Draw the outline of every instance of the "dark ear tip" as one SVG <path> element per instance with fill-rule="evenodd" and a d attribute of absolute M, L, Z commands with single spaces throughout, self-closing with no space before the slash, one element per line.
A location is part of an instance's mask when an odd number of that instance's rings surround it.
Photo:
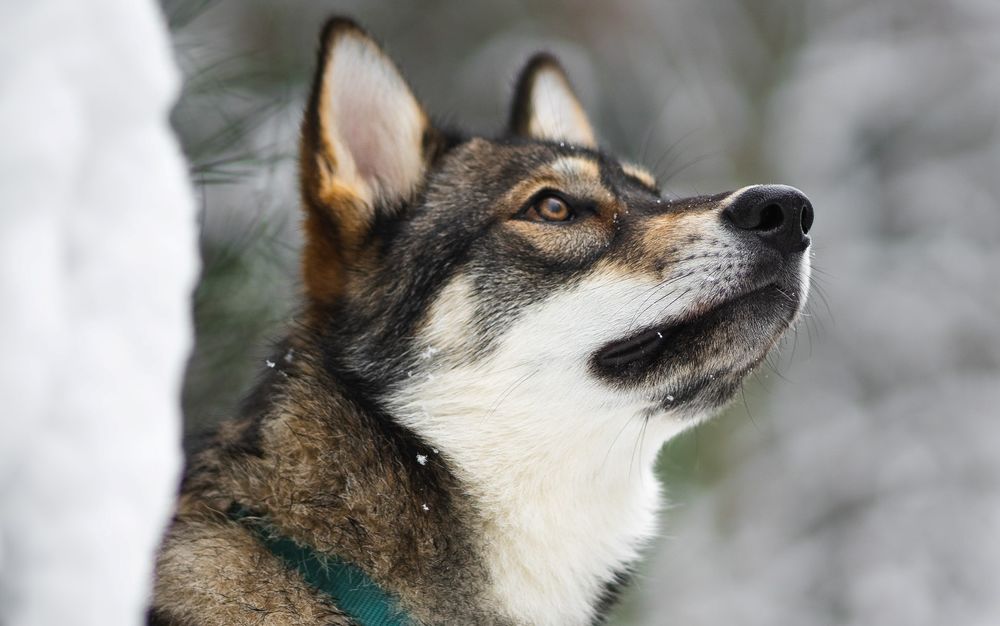
<path fill-rule="evenodd" d="M 313 80 L 310 101 L 310 110 L 315 108 L 315 100 L 318 96 L 324 72 L 329 59 L 329 52 L 338 38 L 349 33 L 365 39 L 372 39 L 368 32 L 353 20 L 343 16 L 333 16 L 326 21 L 321 31 Z M 307 118 L 313 114 L 307 111 Z"/>
<path fill-rule="evenodd" d="M 342 16 L 334 16 L 326 20 L 322 28 L 316 53 L 316 60 L 311 89 L 305 113 L 302 129 L 302 140 L 304 145 L 314 141 L 313 137 L 318 133 L 318 101 L 325 71 L 329 58 L 329 52 L 337 38 L 345 34 L 352 33 L 362 37 L 369 37 L 366 31 L 352 19 Z"/>
<path fill-rule="evenodd" d="M 553 69 L 565 75 L 565 71 L 561 63 L 553 53 L 546 51 L 540 51 L 532 55 L 529 59 L 521 73 L 522 80 L 527 80 L 534 76 L 537 72 L 543 69 Z"/>
<path fill-rule="evenodd" d="M 529 121 L 532 113 L 530 102 L 535 79 L 539 72 L 546 69 L 553 70 L 565 78 L 566 74 L 564 68 L 555 55 L 547 51 L 540 51 L 531 56 L 519 74 L 515 87 L 512 109 L 508 125 L 508 131 L 514 134 L 527 134 Z"/>
<path fill-rule="evenodd" d="M 324 48 L 329 46 L 335 37 L 344 33 L 351 32 L 366 37 L 370 36 L 367 31 L 353 20 L 347 17 L 341 16 L 335 16 L 328 19 L 325 23 L 322 29 L 320 39 L 321 44 Z"/>

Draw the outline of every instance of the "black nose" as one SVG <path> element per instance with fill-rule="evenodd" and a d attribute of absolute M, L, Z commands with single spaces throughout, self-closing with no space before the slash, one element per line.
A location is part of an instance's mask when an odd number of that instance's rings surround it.
<path fill-rule="evenodd" d="M 728 205 L 723 212 L 723 219 L 729 222 L 739 229 L 753 234 L 766 244 L 785 254 L 804 251 L 811 241 L 807 234 L 813 222 L 813 208 L 807 197 L 795 188 L 783 185 L 757 185 L 740 190 L 728 199 Z"/>

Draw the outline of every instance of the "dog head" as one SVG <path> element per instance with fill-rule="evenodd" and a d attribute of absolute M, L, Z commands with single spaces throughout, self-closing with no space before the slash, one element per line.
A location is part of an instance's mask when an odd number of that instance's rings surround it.
<path fill-rule="evenodd" d="M 504 428 L 535 428 L 539 420 L 571 420 L 554 431 L 579 428 L 590 419 L 612 423 L 623 413 L 648 419 L 690 423 L 728 403 L 743 380 L 795 321 L 807 295 L 812 207 L 800 191 L 782 185 L 760 185 L 710 196 L 667 200 L 650 172 L 601 150 L 585 113 L 559 63 L 547 54 L 534 57 L 519 77 L 507 132 L 497 138 L 467 137 L 434 126 L 394 64 L 365 32 L 351 22 L 335 19 L 324 31 L 316 76 L 303 127 L 301 149 L 302 193 L 306 213 L 303 270 L 310 323 L 323 329 L 329 348 L 328 365 L 350 373 L 383 401 L 404 408 L 412 423 L 425 432 L 463 428 L 453 421 L 473 414 L 511 415 Z M 584 408 L 594 415 L 564 415 L 556 406 Z M 529 397 L 517 411 L 505 406 Z"/>

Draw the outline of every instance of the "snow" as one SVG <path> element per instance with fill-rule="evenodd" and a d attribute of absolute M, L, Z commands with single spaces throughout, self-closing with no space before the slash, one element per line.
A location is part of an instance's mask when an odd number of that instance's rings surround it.
<path fill-rule="evenodd" d="M 169 515 L 181 463 L 179 393 L 182 369 L 191 341 L 189 297 L 197 271 L 195 210 L 185 168 L 168 123 L 168 111 L 179 85 L 157 5 L 139 0 L 37 0 L 5 3 L 0 11 L 0 187 L 0 344 L 5 348 L 0 364 L 4 408 L 0 421 L 0 624 L 23 626 L 62 624 L 139 624 L 148 600 L 154 552 Z"/>
<path fill-rule="evenodd" d="M 417 462 L 421 465 L 426 465 L 428 460 L 428 456 L 421 454 L 417 454 L 416 457 Z"/>

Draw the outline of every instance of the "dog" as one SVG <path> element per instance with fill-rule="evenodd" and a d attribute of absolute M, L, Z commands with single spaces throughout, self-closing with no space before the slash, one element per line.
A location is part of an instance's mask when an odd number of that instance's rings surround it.
<path fill-rule="evenodd" d="M 392 61 L 370 35 L 352 21 L 338 17 L 325 26 L 301 133 L 300 176 L 304 223 L 301 312 L 270 360 L 237 420 L 224 423 L 189 461 L 173 521 L 158 556 L 151 625 L 423 624 L 570 625 L 602 622 L 655 528 L 660 490 L 653 474 L 654 457 L 665 441 L 716 413 L 799 317 L 809 289 L 811 204 L 800 191 L 784 185 L 759 185 L 710 196 L 667 199 L 651 172 L 600 150 L 594 131 L 558 60 L 544 53 L 530 59 L 517 81 L 508 127 L 499 138 L 472 136 L 434 125 Z"/>

